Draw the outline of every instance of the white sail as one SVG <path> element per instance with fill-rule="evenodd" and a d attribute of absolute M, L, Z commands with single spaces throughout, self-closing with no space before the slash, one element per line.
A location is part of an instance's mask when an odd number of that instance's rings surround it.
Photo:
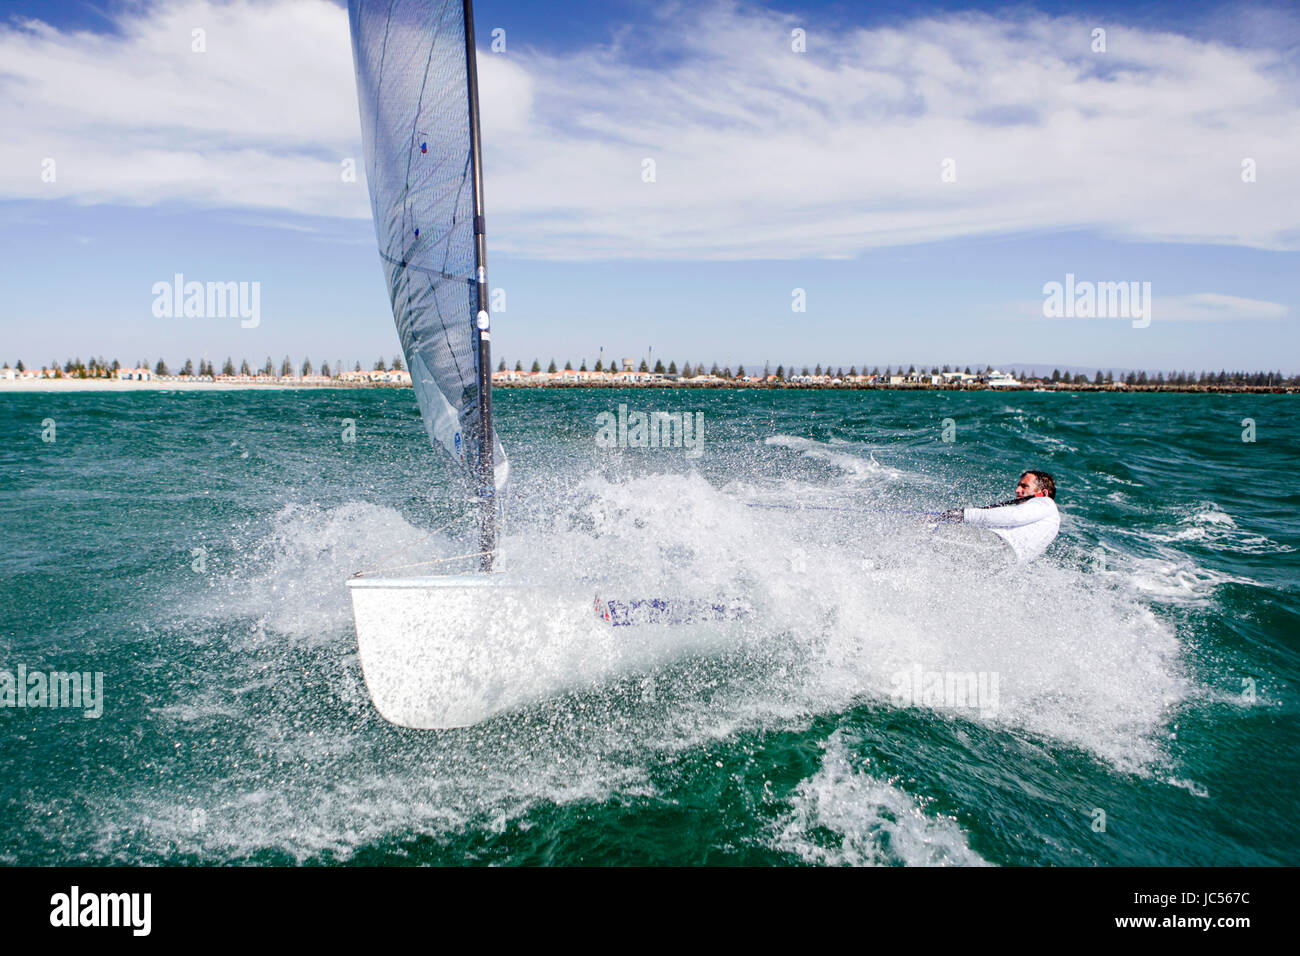
<path fill-rule="evenodd" d="M 468 4 L 460 0 L 350 0 L 349 7 L 366 170 L 377 238 L 397 329 L 430 441 L 450 454 L 463 473 L 478 481 L 484 419 L 490 423 L 490 369 L 483 368 L 487 331 L 486 303 L 480 300 L 480 284 L 486 281 L 481 244 L 482 212 L 476 209 L 476 128 L 471 93 L 474 69 L 467 37 Z M 509 475 L 505 452 L 492 432 L 493 482 L 485 483 L 501 497 Z"/>

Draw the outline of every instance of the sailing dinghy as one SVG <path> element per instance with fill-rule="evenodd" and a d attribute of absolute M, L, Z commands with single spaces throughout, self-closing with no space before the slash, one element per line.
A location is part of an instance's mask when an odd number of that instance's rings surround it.
<path fill-rule="evenodd" d="M 536 700 L 688 653 L 716 650 L 746 610 L 735 602 L 677 604 L 670 600 L 605 601 L 553 588 L 521 584 L 494 570 L 500 517 L 509 475 L 508 460 L 492 425 L 491 343 L 475 44 L 471 0 L 348 0 L 366 169 L 377 238 L 397 329 L 425 427 L 432 444 L 445 451 L 473 490 L 478 519 L 477 572 L 418 577 L 359 574 L 348 580 L 365 682 L 378 711 L 396 725 L 429 729 L 468 725 Z"/>

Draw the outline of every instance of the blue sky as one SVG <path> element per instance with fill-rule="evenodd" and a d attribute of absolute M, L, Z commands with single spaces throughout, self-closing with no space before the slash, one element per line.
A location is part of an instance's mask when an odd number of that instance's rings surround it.
<path fill-rule="evenodd" d="M 511 362 L 653 354 L 678 361 L 758 364 L 1028 364 L 1114 367 L 1300 369 L 1300 15 L 1293 5 L 1152 4 L 672 3 L 625 0 L 556 4 L 477 2 L 491 285 L 506 290 L 507 309 L 494 317 L 494 351 Z M 346 17 L 332 1 L 15 2 L 0 6 L 0 283 L 0 359 L 34 364 L 68 357 L 266 359 L 371 361 L 398 351 L 362 182 L 340 182 L 340 160 L 361 155 Z M 153 316 L 151 287 L 179 272 L 188 279 L 261 283 L 261 323 Z M 1043 318 L 1043 286 L 1070 273 L 1082 280 L 1151 282 L 1153 321 Z M 506 52 L 485 50 L 493 27 L 506 30 Z M 807 31 L 806 52 L 790 49 L 792 28 Z M 793 289 L 806 290 L 807 311 L 791 311 Z M 643 159 L 656 160 L 656 182 L 641 181 Z M 193 28 L 206 31 L 203 54 L 191 50 Z M 1106 29 L 1106 51 L 1091 50 L 1095 28 Z M 1244 159 L 1254 160 L 1255 182 L 1242 182 Z M 45 160 L 55 160 L 55 182 L 41 180 Z"/>

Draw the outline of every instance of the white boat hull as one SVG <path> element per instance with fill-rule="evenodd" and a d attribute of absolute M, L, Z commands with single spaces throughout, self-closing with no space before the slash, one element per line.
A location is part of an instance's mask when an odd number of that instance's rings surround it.
<path fill-rule="evenodd" d="M 743 620 L 724 620 L 615 627 L 595 615 L 593 597 L 513 584 L 506 575 L 483 573 L 425 578 L 354 578 L 349 581 L 361 663 L 369 694 L 382 717 L 395 724 L 409 728 L 440 729 L 466 726 L 563 692 L 590 687 L 616 676 L 649 668 L 680 656 L 721 651 L 739 641 Z"/>

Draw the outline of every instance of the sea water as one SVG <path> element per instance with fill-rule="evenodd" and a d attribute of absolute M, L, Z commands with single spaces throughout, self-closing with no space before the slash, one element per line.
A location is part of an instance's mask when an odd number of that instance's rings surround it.
<path fill-rule="evenodd" d="M 0 861 L 7 863 L 300 863 L 1118 865 L 1300 864 L 1298 704 L 1300 439 L 1294 396 L 690 390 L 498 390 L 495 408 L 514 478 L 498 567 L 520 580 L 616 597 L 741 600 L 751 609 L 740 645 L 573 689 L 467 729 L 437 732 L 396 729 L 375 713 L 362 679 L 345 581 L 352 572 L 451 558 L 477 549 L 466 492 L 425 439 L 410 390 L 309 390 L 1 394 L 0 672 L 102 674 L 101 708 L 0 705 Z M 1045 557 L 1027 566 L 1000 567 L 910 513 L 1006 499 L 1024 467 L 1055 474 L 1063 531 Z M 696 447 L 599 442 L 601 423 L 620 406 L 702 422 Z M 453 560 L 406 570 L 406 575 L 463 567 Z M 653 628 L 625 627 L 627 641 L 653 640 Z"/>

